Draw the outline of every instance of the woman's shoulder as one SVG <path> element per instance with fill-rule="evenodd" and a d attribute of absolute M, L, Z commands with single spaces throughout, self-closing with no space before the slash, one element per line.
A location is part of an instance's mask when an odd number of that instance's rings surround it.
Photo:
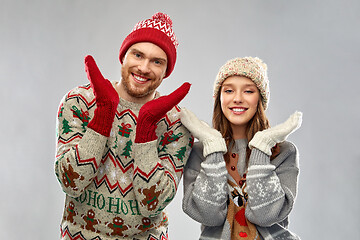
<path fill-rule="evenodd" d="M 283 142 L 278 144 L 280 151 L 280 152 L 272 161 L 273 164 L 275 165 L 279 165 L 285 161 L 289 162 L 290 161 L 296 163 L 298 160 L 298 150 L 295 144 L 289 141 L 285 141 Z"/>
<path fill-rule="evenodd" d="M 297 152 L 297 148 L 295 144 L 289 141 L 285 141 L 281 143 L 279 143 L 280 148 L 280 152 L 296 153 Z"/>

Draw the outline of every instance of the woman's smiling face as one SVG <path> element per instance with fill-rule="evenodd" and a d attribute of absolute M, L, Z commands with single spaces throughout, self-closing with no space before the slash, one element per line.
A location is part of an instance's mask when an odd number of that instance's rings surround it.
<path fill-rule="evenodd" d="M 241 133 L 245 133 L 247 125 L 256 113 L 258 104 L 259 104 L 260 94 L 258 89 L 254 82 L 250 79 L 246 77 L 240 76 L 231 76 L 224 81 L 221 87 L 220 94 L 221 109 L 224 115 L 229 121 L 235 136 L 237 131 L 241 131 Z"/>

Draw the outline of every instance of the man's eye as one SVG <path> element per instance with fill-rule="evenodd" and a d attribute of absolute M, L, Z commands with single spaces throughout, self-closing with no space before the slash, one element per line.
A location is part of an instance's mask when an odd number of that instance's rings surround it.
<path fill-rule="evenodd" d="M 134 54 L 136 58 L 140 58 L 142 56 L 138 53 L 134 53 Z"/>

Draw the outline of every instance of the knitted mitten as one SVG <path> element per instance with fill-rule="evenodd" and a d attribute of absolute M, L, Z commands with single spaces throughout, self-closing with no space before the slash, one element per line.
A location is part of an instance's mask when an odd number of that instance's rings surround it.
<path fill-rule="evenodd" d="M 289 117 L 285 122 L 274 127 L 261 131 L 257 132 L 249 143 L 250 149 L 255 148 L 260 150 L 268 155 L 271 155 L 271 148 L 275 146 L 278 143 L 285 141 L 290 134 L 295 131 L 301 126 L 302 120 L 302 113 L 297 111 Z"/>
<path fill-rule="evenodd" d="M 183 99 L 187 94 L 190 88 L 191 84 L 186 82 L 172 93 L 166 96 L 163 96 L 148 102 L 141 107 L 139 114 L 136 128 L 136 132 L 135 143 L 143 143 L 155 140 L 157 137 L 155 132 L 158 121 L 169 111 Z"/>
<path fill-rule="evenodd" d="M 222 136 L 220 132 L 215 129 L 211 127 L 206 123 L 198 119 L 195 114 L 185 108 L 182 108 L 180 114 L 180 118 L 183 125 L 190 131 L 192 135 L 196 138 L 204 145 L 203 152 L 204 157 L 212 153 L 217 152 L 221 152 L 226 153 L 227 149 L 225 141 Z"/>
<path fill-rule="evenodd" d="M 116 109 L 119 102 L 119 98 L 118 94 L 112 85 L 108 80 L 103 77 L 94 60 L 92 56 L 89 55 L 85 57 L 85 69 L 96 99 L 96 106 L 93 119 L 89 122 L 88 127 L 92 129 L 102 135 L 109 137 L 115 115 Z"/>

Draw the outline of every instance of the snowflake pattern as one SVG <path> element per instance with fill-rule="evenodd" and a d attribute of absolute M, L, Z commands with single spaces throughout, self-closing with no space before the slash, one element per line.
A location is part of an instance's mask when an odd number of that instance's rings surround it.
<path fill-rule="evenodd" d="M 267 192 L 266 193 L 266 188 L 264 188 L 264 185 L 260 182 L 262 181 L 258 181 L 255 186 L 255 187 L 257 190 L 258 197 L 259 196 L 263 198 L 265 197 Z"/>
<path fill-rule="evenodd" d="M 112 130 L 111 129 L 110 136 L 111 137 L 115 137 L 115 132 Z"/>
<path fill-rule="evenodd" d="M 110 174 L 113 180 L 116 181 L 117 179 L 117 174 L 116 170 L 112 170 Z"/>
<path fill-rule="evenodd" d="M 227 196 L 226 192 L 224 195 L 224 191 L 223 187 L 224 188 L 223 184 L 216 184 L 214 189 L 216 188 L 214 195 L 215 198 L 217 202 L 220 202 L 224 200 Z"/>
<path fill-rule="evenodd" d="M 172 145 L 172 147 L 177 148 L 178 144 L 178 142 L 174 142 L 170 145 Z"/>
<path fill-rule="evenodd" d="M 178 112 L 175 112 L 171 115 L 173 119 L 175 119 L 179 118 L 179 116 Z"/>
<path fill-rule="evenodd" d="M 104 175 L 104 168 L 102 164 L 99 169 L 99 173 L 100 175 Z"/>
<path fill-rule="evenodd" d="M 206 180 L 205 180 L 203 185 L 202 183 L 202 187 L 201 185 L 200 190 L 204 193 L 206 193 L 208 190 L 208 181 Z"/>
<path fill-rule="evenodd" d="M 121 175 L 120 179 L 119 177 L 119 182 L 122 184 L 126 184 L 128 180 L 126 176 L 125 175 Z"/>
<path fill-rule="evenodd" d="M 224 187 L 224 185 L 222 184 L 215 184 L 216 190 L 217 188 L 216 192 L 222 192 Z"/>
<path fill-rule="evenodd" d="M 106 172 L 109 172 L 110 168 L 111 170 L 110 161 L 106 161 L 105 164 L 105 168 Z"/>
<path fill-rule="evenodd" d="M 271 184 L 274 193 L 280 193 L 281 191 L 281 186 L 279 182 L 278 178 L 277 178 L 274 176 L 272 176 L 269 181 L 270 182 L 268 182 L 270 186 Z"/>

